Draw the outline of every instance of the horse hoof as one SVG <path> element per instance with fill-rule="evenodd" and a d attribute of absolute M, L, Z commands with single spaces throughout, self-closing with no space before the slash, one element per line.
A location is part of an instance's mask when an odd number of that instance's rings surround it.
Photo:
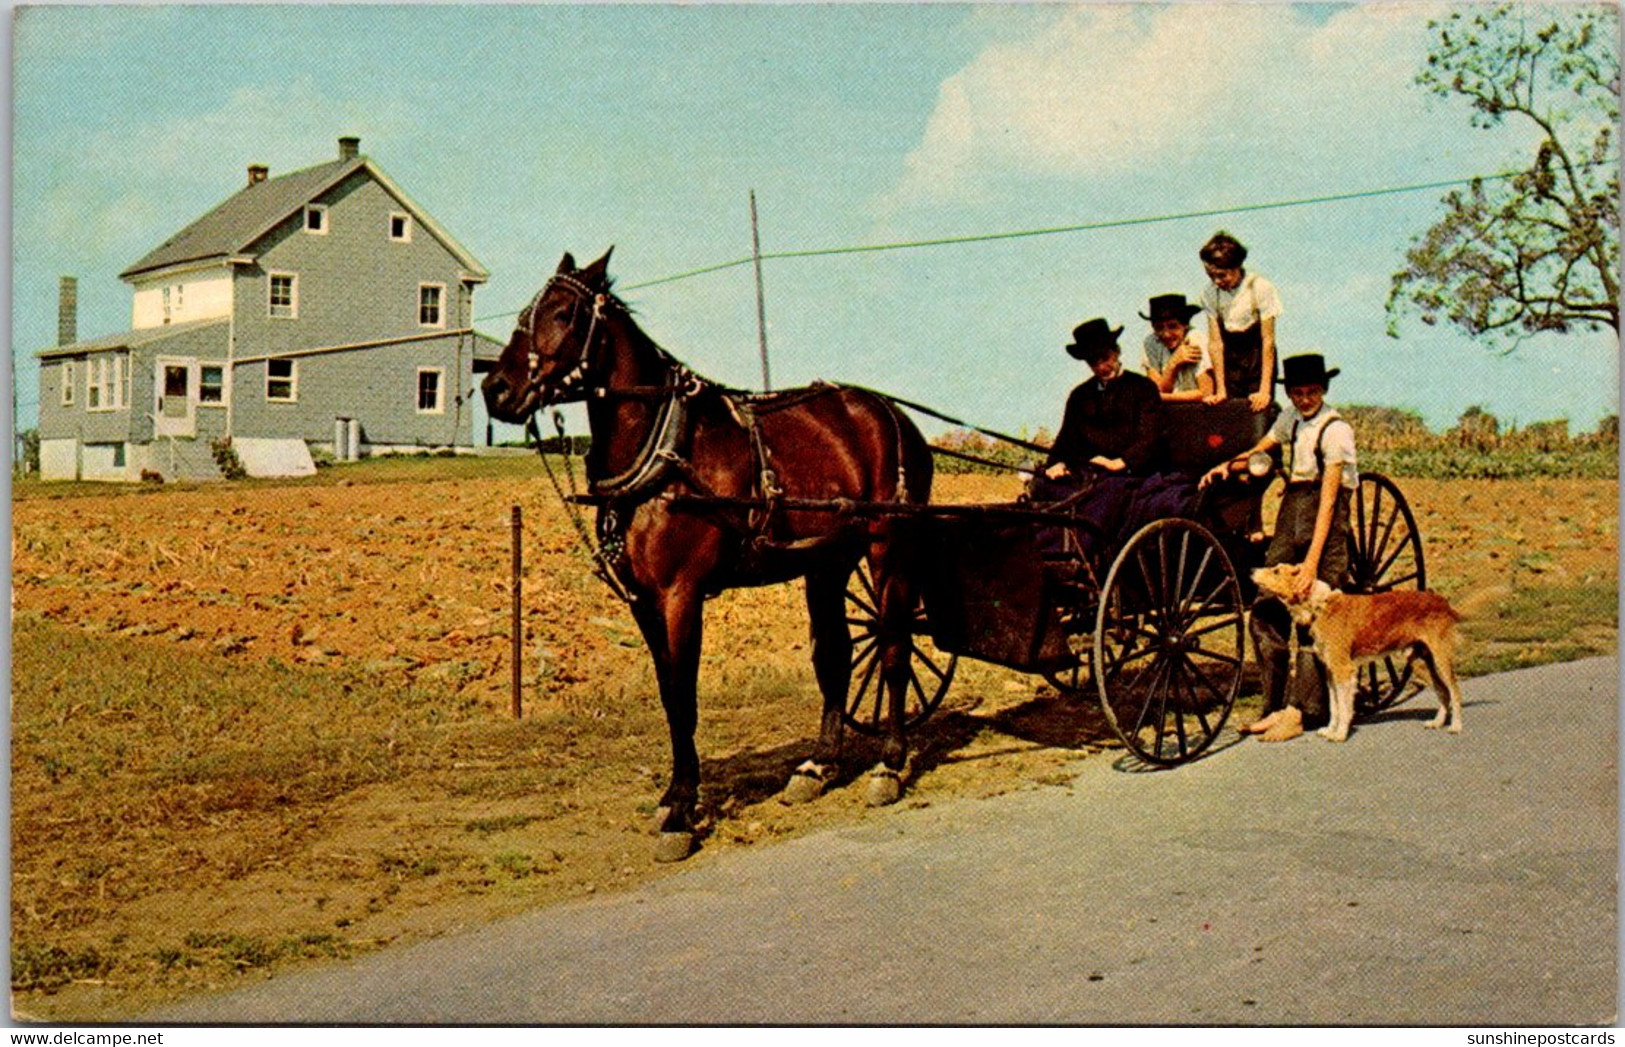
<path fill-rule="evenodd" d="M 822 778 L 808 774 L 797 773 L 792 776 L 782 794 L 783 799 L 787 804 L 797 805 L 811 802 L 821 796 L 825 788 L 825 782 Z"/>
<path fill-rule="evenodd" d="M 648 832 L 652 835 L 661 833 L 672 808 L 668 806 L 659 806 L 648 824 Z"/>
<path fill-rule="evenodd" d="M 665 863 L 683 861 L 693 853 L 695 840 L 693 832 L 660 832 L 654 854 L 655 861 Z"/>
<path fill-rule="evenodd" d="M 875 807 L 887 806 L 898 801 L 902 794 L 902 783 L 897 773 L 889 770 L 876 770 L 870 775 L 866 789 L 866 801 L 868 806 Z"/>

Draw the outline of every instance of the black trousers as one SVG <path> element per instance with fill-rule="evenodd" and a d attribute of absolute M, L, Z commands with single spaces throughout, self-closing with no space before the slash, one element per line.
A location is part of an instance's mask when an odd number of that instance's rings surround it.
<path fill-rule="evenodd" d="M 1262 597 L 1254 602 L 1249 627 L 1261 669 L 1266 712 L 1272 712 L 1288 705 L 1300 709 L 1306 729 L 1323 726 L 1328 720 L 1328 682 L 1323 668 L 1313 654 L 1306 628 L 1299 627 L 1299 654 L 1295 667 L 1289 666 L 1291 618 L 1285 604 L 1273 597 Z M 1289 485 L 1278 514 L 1275 535 L 1265 555 L 1264 566 L 1302 562 L 1312 542 L 1314 523 L 1319 503 L 1319 483 Z M 1318 572 L 1319 578 L 1336 588 L 1345 587 L 1349 561 L 1349 492 L 1345 489 L 1339 494 Z"/>

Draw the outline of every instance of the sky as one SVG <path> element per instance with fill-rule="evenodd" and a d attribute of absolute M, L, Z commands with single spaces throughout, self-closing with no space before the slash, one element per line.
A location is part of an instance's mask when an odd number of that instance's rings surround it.
<path fill-rule="evenodd" d="M 567 250 L 583 265 L 614 245 L 611 271 L 647 333 L 702 374 L 739 386 L 761 387 L 754 276 L 748 265 L 650 286 L 635 286 L 751 254 L 750 193 L 755 193 L 764 253 L 1115 223 L 1138 224 L 962 244 L 764 262 L 764 289 L 773 387 L 824 379 L 865 384 L 1005 432 L 1055 430 L 1069 388 L 1089 375 L 1062 350 L 1074 325 L 1097 315 L 1124 327 L 1125 362 L 1137 366 L 1150 295 L 1201 292 L 1200 244 L 1222 227 L 1249 245 L 1249 266 L 1280 288 L 1279 352 L 1320 352 L 1341 371 L 1330 400 L 1414 409 L 1437 431 L 1477 404 L 1513 425 L 1566 417 L 1578 433 L 1618 410 L 1618 339 L 1610 332 L 1533 338 L 1512 353 L 1412 319 L 1391 339 L 1383 302 L 1408 245 L 1442 213 L 1441 190 L 1157 222 L 1141 220 L 1497 174 L 1526 162 L 1533 141 L 1520 129 L 1473 130 L 1464 103 L 1432 97 L 1415 85 L 1441 5 L 1175 4 L 859 4 L 718 6 L 46 6 L 23 9 L 13 23 L 13 329 L 21 428 L 37 418 L 37 352 L 54 342 L 58 276 L 78 277 L 80 338 L 128 329 L 131 291 L 115 274 L 243 186 L 247 164 L 267 163 L 273 176 L 332 160 L 346 134 L 491 271 L 475 300 L 477 327 L 499 339 Z"/>

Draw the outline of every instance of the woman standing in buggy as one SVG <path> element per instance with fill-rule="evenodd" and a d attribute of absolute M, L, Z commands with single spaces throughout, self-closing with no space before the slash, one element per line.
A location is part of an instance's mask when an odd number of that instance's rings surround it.
<path fill-rule="evenodd" d="M 1124 370 L 1118 340 L 1123 328 L 1112 329 L 1104 318 L 1094 318 L 1074 328 L 1072 343 L 1064 347 L 1069 355 L 1088 364 L 1093 376 L 1073 390 L 1067 401 L 1063 420 L 1042 472 L 1034 477 L 1030 498 L 1037 503 L 1054 503 L 1092 523 L 1100 536 L 1114 536 L 1141 481 L 1157 469 L 1160 460 L 1161 398 L 1158 386 L 1145 376 Z M 1093 545 L 1100 540 L 1091 533 L 1084 544 Z"/>

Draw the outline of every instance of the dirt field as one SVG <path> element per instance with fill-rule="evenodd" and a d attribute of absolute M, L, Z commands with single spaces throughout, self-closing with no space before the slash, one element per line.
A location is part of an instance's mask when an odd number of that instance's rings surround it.
<path fill-rule="evenodd" d="M 656 876 L 644 825 L 667 775 L 666 736 L 646 655 L 626 612 L 589 573 L 561 510 L 530 465 L 452 482 L 335 483 L 118 492 L 71 498 L 24 496 L 14 505 L 13 970 L 17 1013 L 55 1019 L 106 1018 L 283 965 L 351 954 Z M 1470 613 L 1467 668 L 1480 671 L 1616 649 L 1617 484 L 1612 481 L 1402 481 L 1427 543 L 1430 582 Z M 862 806 L 861 789 L 839 788 L 807 808 L 783 807 L 773 795 L 812 744 L 817 715 L 799 585 L 726 594 L 708 606 L 699 741 L 716 822 L 696 861 L 838 820 L 887 818 Z M 919 736 L 923 771 L 905 804 L 1064 781 L 1067 763 L 1115 746 L 1096 708 L 1060 700 L 1039 679 L 963 662 L 943 710 Z M 525 720 L 508 717 L 509 506 L 525 511 Z M 1007 480 L 957 476 L 939 481 L 939 501 L 1008 497 Z M 848 776 L 874 762 L 857 744 Z"/>

